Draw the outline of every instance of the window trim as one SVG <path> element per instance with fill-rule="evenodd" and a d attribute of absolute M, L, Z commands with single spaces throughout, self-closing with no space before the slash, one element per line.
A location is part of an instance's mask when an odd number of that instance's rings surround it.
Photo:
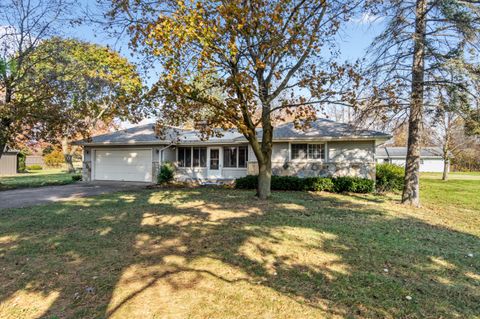
<path fill-rule="evenodd" d="M 328 152 L 327 151 L 327 142 L 309 142 L 300 141 L 296 142 L 289 142 L 289 161 L 298 162 L 303 162 L 307 161 L 318 162 L 320 161 L 325 162 L 327 161 Z M 306 144 L 307 146 L 307 150 L 306 154 L 307 158 L 301 159 L 302 158 L 297 159 L 293 159 L 292 156 L 292 144 Z M 323 145 L 324 155 L 323 157 L 317 159 L 309 158 L 309 145 Z"/>

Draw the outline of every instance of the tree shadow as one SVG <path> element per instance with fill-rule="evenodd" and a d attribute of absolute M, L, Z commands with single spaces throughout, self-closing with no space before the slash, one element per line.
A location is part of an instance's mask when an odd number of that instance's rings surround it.
<path fill-rule="evenodd" d="M 395 216 L 374 203 L 345 196 L 276 192 L 270 202 L 255 201 L 250 192 L 206 188 L 201 189 L 150 191 L 109 195 L 29 209 L 11 210 L 0 214 L 0 264 L 2 268 L 0 302 L 14 317 L 17 312 L 25 317 L 91 318 L 112 317 L 145 317 L 148 309 L 160 317 L 197 315 L 203 317 L 233 317 L 248 313 L 258 316 L 287 317 L 325 316 L 353 318 L 392 317 L 473 317 L 479 313 L 480 261 L 477 255 L 472 258 L 466 255 L 480 247 L 480 240 L 476 236 L 429 224 L 419 219 Z M 256 301 L 273 297 L 276 303 L 264 305 Z M 277 308 L 284 303 L 289 305 L 289 311 L 281 313 Z"/>

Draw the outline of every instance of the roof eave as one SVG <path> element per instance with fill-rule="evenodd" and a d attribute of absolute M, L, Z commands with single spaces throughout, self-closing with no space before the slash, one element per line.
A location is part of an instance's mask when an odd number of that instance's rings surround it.
<path fill-rule="evenodd" d="M 71 143 L 74 145 L 85 146 L 125 146 L 146 145 L 167 145 L 171 144 L 171 142 L 163 140 L 159 141 L 144 141 L 122 142 L 75 142 Z"/>

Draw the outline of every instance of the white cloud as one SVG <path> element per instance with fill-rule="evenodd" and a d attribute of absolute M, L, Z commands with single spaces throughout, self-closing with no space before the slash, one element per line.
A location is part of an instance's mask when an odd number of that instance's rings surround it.
<path fill-rule="evenodd" d="M 383 22 L 384 17 L 379 16 L 368 12 L 364 12 L 360 17 L 354 18 L 351 20 L 355 23 L 363 25 L 369 24 L 373 24 L 380 23 L 382 20 Z"/>

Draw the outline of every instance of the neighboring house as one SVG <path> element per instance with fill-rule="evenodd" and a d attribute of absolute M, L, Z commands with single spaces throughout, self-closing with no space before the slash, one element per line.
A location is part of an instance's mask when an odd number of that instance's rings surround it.
<path fill-rule="evenodd" d="M 421 149 L 420 172 L 443 172 L 444 166 L 444 161 L 442 156 L 443 152 L 441 147 L 425 147 Z M 378 147 L 376 151 L 376 159 L 377 163 L 389 163 L 397 165 L 404 167 L 405 165 L 407 153 L 407 147 Z"/>
<path fill-rule="evenodd" d="M 13 175 L 17 174 L 18 170 L 18 157 L 19 151 L 13 150 L 8 150 L 10 151 L 5 151 L 2 155 L 0 159 L 0 175 Z"/>
<path fill-rule="evenodd" d="M 74 144 L 82 145 L 84 150 L 83 163 L 83 180 L 113 180 L 155 182 L 158 169 L 162 162 L 173 162 L 176 167 L 176 178 L 180 180 L 211 180 L 232 179 L 257 173 L 258 167 L 254 153 L 243 135 L 233 130 L 222 131 L 223 136 L 202 140 L 196 131 L 169 129 L 163 138 L 155 134 L 153 123 L 112 133 L 96 136 L 89 140 L 79 141 Z M 376 131 L 357 129 L 349 125 L 321 119 L 311 124 L 310 128 L 303 130 L 297 130 L 292 123 L 280 125 L 274 129 L 272 163 L 273 175 L 294 175 L 302 177 L 313 176 L 357 176 L 374 179 L 375 175 L 375 147 L 389 139 L 390 135 Z"/>

